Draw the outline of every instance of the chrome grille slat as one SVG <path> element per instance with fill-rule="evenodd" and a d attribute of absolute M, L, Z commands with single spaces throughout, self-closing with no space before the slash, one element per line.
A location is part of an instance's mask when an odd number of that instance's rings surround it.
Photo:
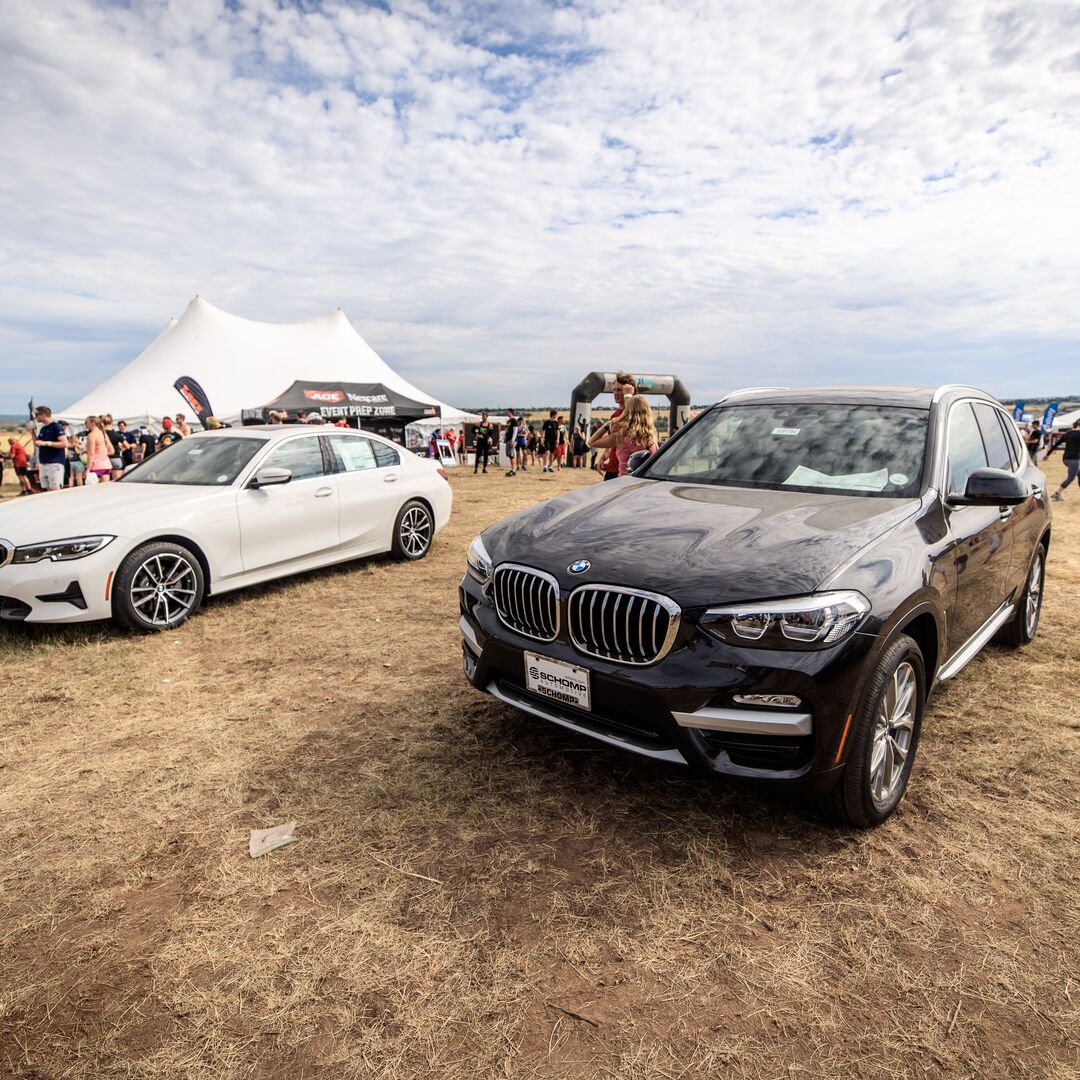
<path fill-rule="evenodd" d="M 567 608 L 569 636 L 576 648 L 589 655 L 620 663 L 639 665 L 655 663 L 666 655 L 673 644 L 681 619 L 681 609 L 670 598 L 650 592 L 614 586 L 589 584 L 578 587 L 570 596 Z"/>
<path fill-rule="evenodd" d="M 493 575 L 493 593 L 497 615 L 501 623 L 514 632 L 538 641 L 552 641 L 557 637 L 560 625 L 559 608 L 559 588 L 557 580 L 545 572 L 505 562 L 496 568 Z"/>

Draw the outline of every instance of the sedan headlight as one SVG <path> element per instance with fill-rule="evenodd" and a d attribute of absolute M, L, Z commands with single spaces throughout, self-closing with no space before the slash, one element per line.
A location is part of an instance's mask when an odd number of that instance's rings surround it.
<path fill-rule="evenodd" d="M 765 601 L 710 609 L 700 618 L 700 624 L 706 632 L 729 644 L 776 648 L 820 648 L 833 645 L 847 638 L 870 610 L 870 603 L 862 594 L 854 591 L 837 591 L 790 599 Z"/>
<path fill-rule="evenodd" d="M 467 557 L 468 572 L 484 586 L 490 581 L 492 573 L 492 564 L 491 559 L 482 541 L 481 535 L 477 535 L 469 546 Z"/>
<path fill-rule="evenodd" d="M 36 563 L 47 559 L 55 562 L 76 560 L 97 552 L 109 544 L 116 537 L 109 535 L 92 535 L 16 547 L 11 563 Z"/>

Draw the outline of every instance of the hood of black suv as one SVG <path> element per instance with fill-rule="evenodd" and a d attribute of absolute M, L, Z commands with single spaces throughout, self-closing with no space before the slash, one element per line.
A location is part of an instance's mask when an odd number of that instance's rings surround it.
<path fill-rule="evenodd" d="M 495 564 L 510 561 L 553 573 L 566 590 L 583 583 L 617 584 L 667 594 L 685 607 L 808 593 L 857 552 L 917 510 L 918 500 L 897 500 L 857 496 L 738 488 L 630 478 L 595 485 L 551 500 L 504 519 L 484 533 L 484 543 Z M 591 563 L 585 573 L 571 574 L 568 567 L 582 559 Z"/>

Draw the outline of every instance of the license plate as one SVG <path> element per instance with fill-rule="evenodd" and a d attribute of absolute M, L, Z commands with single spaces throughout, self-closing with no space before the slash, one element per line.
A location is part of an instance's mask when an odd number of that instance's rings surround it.
<path fill-rule="evenodd" d="M 590 675 L 588 670 L 568 663 L 525 651 L 525 663 L 526 683 L 528 691 L 564 704 L 587 711 L 591 711 Z"/>

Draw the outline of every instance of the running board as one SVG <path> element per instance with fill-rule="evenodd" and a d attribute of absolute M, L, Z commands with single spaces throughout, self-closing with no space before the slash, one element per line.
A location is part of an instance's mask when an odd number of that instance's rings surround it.
<path fill-rule="evenodd" d="M 967 665 L 1012 616 L 1016 605 L 1006 602 L 954 655 L 949 661 L 942 666 L 938 674 L 938 682 L 944 682 L 954 677 Z"/>

